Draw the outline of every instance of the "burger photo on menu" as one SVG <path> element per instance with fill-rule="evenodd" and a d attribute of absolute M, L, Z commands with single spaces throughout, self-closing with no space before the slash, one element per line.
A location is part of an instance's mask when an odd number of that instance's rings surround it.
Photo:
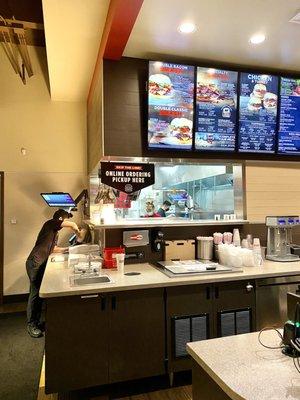
<path fill-rule="evenodd" d="M 199 82 L 197 84 L 197 101 L 200 102 L 205 102 L 214 104 L 234 106 L 235 104 L 235 100 L 233 94 L 229 92 L 231 91 L 226 90 L 222 90 L 215 85 L 217 84 L 209 83 L 206 84 Z"/>
<path fill-rule="evenodd" d="M 264 153 L 275 154 L 277 117 L 279 78 L 275 75 L 240 72 L 240 78 L 239 115 L 238 138 L 238 152 Z"/>
<path fill-rule="evenodd" d="M 190 120 L 186 118 L 174 118 L 171 122 L 169 127 L 170 131 L 170 136 L 164 140 L 168 140 L 172 142 L 172 144 L 177 144 L 183 146 L 191 146 L 192 144 L 192 132 L 193 122 Z"/>
<path fill-rule="evenodd" d="M 185 65 L 149 61 L 149 67 L 148 90 L 148 144 L 149 148 L 164 149 L 175 149 L 192 150 L 193 129 L 194 97 L 194 67 Z"/>
<path fill-rule="evenodd" d="M 189 109 L 193 109 L 194 83 L 194 67 L 184 65 L 150 61 L 149 64 L 148 91 L 148 102 L 149 106 L 159 105 L 170 106 L 180 106 Z"/>
<path fill-rule="evenodd" d="M 241 84 L 240 109 L 241 114 L 246 113 L 250 113 L 258 114 L 262 116 L 268 113 L 276 113 L 277 109 L 278 97 L 276 93 L 273 92 L 277 91 L 276 81 L 274 85 L 271 75 L 261 75 L 249 74 L 243 78 L 244 80 Z M 246 73 L 241 75 L 247 75 Z"/>
<path fill-rule="evenodd" d="M 202 67 L 197 67 L 197 74 L 196 109 L 196 116 L 195 120 L 196 124 L 195 133 L 195 149 L 209 151 L 235 151 L 235 130 L 237 102 L 237 85 L 238 73 L 234 71 Z"/>
<path fill-rule="evenodd" d="M 193 121 L 186 118 L 175 118 L 168 122 L 168 120 L 161 120 L 152 118 L 148 122 L 149 144 L 154 146 L 159 144 L 159 147 L 165 147 L 192 148 L 192 135 Z"/>
<path fill-rule="evenodd" d="M 170 79 L 167 75 L 161 74 L 154 74 L 149 77 L 149 95 L 151 96 L 155 96 L 159 98 L 163 98 L 163 99 L 171 96 L 172 94 L 172 83 Z"/>
<path fill-rule="evenodd" d="M 278 102 L 277 96 L 276 94 L 267 92 L 264 96 L 263 101 L 263 105 L 265 109 L 271 110 L 275 110 L 277 107 L 277 100 Z"/>
<path fill-rule="evenodd" d="M 235 80 L 235 74 L 229 71 L 210 68 L 203 68 L 199 67 L 197 70 L 197 91 L 196 96 L 197 102 L 204 102 L 211 103 L 215 105 L 219 105 L 236 106 L 236 88 L 232 81 L 233 75 Z"/>

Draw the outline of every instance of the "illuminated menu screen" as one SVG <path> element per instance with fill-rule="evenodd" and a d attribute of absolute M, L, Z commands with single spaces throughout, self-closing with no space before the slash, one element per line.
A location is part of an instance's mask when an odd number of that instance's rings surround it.
<path fill-rule="evenodd" d="M 280 93 L 280 115 L 278 139 L 278 153 L 285 154 L 296 154 L 300 155 L 300 79 L 285 78 L 281 78 Z"/>
<path fill-rule="evenodd" d="M 159 62 L 149 62 L 148 95 L 148 144 L 149 148 L 160 149 L 170 149 L 191 150 L 193 139 L 193 119 L 194 97 L 194 67 L 185 65 Z"/>
<path fill-rule="evenodd" d="M 275 140 L 277 112 L 278 88 L 278 77 L 264 74 L 262 75 L 250 73 L 240 73 L 240 89 L 239 112 L 239 127 L 238 142 L 239 152 L 266 153 L 275 153 Z"/>
<path fill-rule="evenodd" d="M 236 125 L 237 91 L 237 83 L 238 73 L 236 72 L 210 68 L 205 68 L 197 67 L 196 117 L 195 150 L 225 151 L 235 151 Z"/>

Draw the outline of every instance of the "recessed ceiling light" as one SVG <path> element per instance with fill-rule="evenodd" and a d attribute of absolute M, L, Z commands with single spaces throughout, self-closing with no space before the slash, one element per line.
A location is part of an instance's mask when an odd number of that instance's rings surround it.
<path fill-rule="evenodd" d="M 259 44 L 265 41 L 266 37 L 264 34 L 256 34 L 252 36 L 249 41 L 250 41 L 251 44 Z"/>
<path fill-rule="evenodd" d="M 190 22 L 186 22 L 179 25 L 178 30 L 181 33 L 187 34 L 189 33 L 193 33 L 196 29 L 196 25 Z"/>

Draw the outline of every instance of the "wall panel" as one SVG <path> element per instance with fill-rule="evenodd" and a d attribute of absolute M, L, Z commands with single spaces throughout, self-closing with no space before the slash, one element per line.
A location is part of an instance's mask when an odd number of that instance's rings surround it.
<path fill-rule="evenodd" d="M 280 214 L 287 215 L 300 215 L 300 163 L 270 162 L 266 163 L 258 162 L 247 162 L 246 167 L 246 189 L 247 211 L 247 216 L 250 221 L 264 222 L 267 215 L 276 215 Z"/>

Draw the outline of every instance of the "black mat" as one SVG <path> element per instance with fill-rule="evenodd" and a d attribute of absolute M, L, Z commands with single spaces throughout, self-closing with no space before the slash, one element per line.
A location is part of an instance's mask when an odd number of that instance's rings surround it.
<path fill-rule="evenodd" d="M 44 338 L 34 339 L 29 336 L 26 330 L 26 317 L 25 313 L 19 313 L 15 314 L 0 314 L 0 400 L 36 400 L 37 396 L 44 349 Z"/>

